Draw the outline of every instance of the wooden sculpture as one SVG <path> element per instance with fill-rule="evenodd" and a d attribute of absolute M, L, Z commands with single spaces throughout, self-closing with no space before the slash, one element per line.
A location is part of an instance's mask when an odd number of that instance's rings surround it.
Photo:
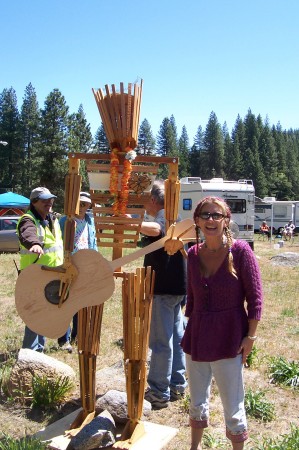
<path fill-rule="evenodd" d="M 27 325 L 37 333 L 53 338 L 62 336 L 75 312 L 79 311 L 78 345 L 82 410 L 73 423 L 71 433 L 74 434 L 95 416 L 95 382 L 96 360 L 98 353 L 104 302 L 111 297 L 114 291 L 114 276 L 122 276 L 124 355 L 128 408 L 128 421 L 120 441 L 115 444 L 115 448 L 129 448 L 144 432 L 141 420 L 146 377 L 146 355 L 148 343 L 154 280 L 154 275 L 150 269 L 138 268 L 135 273 L 121 272 L 121 266 L 163 246 L 169 254 L 184 250 L 184 243 L 195 238 L 194 225 L 192 220 L 183 221 L 176 224 L 179 194 L 178 159 L 135 155 L 134 150 L 137 144 L 137 138 L 142 86 L 129 84 L 126 93 L 122 82 L 118 93 L 114 85 L 105 87 L 106 96 L 101 90 L 93 91 L 111 149 L 111 154 L 89 154 L 73 153 L 69 155 L 69 173 L 66 178 L 65 211 L 67 218 L 65 230 L 65 255 L 64 264 L 57 268 L 31 265 L 20 274 L 16 286 L 16 308 Z M 146 204 L 150 197 L 151 184 L 157 173 L 159 164 L 168 164 L 168 177 L 165 183 L 165 213 L 167 234 L 164 238 L 127 256 L 122 256 L 123 248 L 136 248 Z M 88 173 L 98 247 L 112 247 L 112 261 L 108 261 L 99 253 L 93 250 L 81 250 L 72 255 L 75 228 L 74 216 L 78 209 L 81 180 L 78 170 L 83 159 Z M 30 284 L 31 279 L 39 280 L 34 287 Z"/>

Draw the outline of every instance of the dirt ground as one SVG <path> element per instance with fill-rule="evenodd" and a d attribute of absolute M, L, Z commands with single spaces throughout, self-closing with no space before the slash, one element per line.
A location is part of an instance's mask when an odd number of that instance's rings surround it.
<path fill-rule="evenodd" d="M 259 339 L 256 344 L 259 350 L 259 363 L 252 368 L 245 368 L 245 387 L 254 390 L 264 390 L 268 401 L 275 405 L 276 417 L 273 421 L 264 423 L 248 417 L 250 438 L 246 445 L 246 449 L 255 450 L 257 442 L 261 443 L 262 439 L 268 437 L 272 438 L 289 432 L 291 422 L 299 426 L 299 392 L 271 384 L 268 377 L 266 359 L 268 355 L 279 354 L 298 360 L 299 340 L 298 315 L 299 315 L 298 276 L 293 287 L 291 303 L 294 307 L 296 313 L 294 317 L 286 317 L 281 313 L 282 307 L 279 303 L 284 296 L 280 290 L 277 295 L 271 291 L 275 283 L 275 276 L 269 274 L 271 262 L 281 262 L 278 275 L 285 270 L 284 280 L 289 276 L 287 270 L 291 270 L 298 275 L 298 264 L 283 268 L 283 253 L 267 255 L 261 246 L 257 251 L 266 287 L 265 319 L 259 331 Z M 55 411 L 44 412 L 16 403 L 1 392 L 0 401 L 0 411 L 1 431 L 7 433 L 16 438 L 34 434 L 45 426 L 72 412 L 81 405 L 79 383 L 68 401 Z M 124 390 L 124 377 L 113 381 L 108 372 L 102 380 L 100 373 L 103 369 L 113 368 L 116 363 L 122 365 L 122 352 L 120 343 L 122 336 L 122 323 L 119 311 L 115 309 L 119 298 L 105 303 L 100 350 L 100 354 L 97 359 L 98 380 L 97 385 L 97 395 L 102 395 L 107 389 L 117 389 Z M 8 270 L 4 266 L 13 259 L 6 258 L 0 269 L 0 363 L 2 368 L 7 357 L 16 353 L 20 347 L 24 326 L 15 309 L 13 285 L 15 281 L 14 268 Z M 165 448 L 167 450 L 190 450 L 190 430 L 188 423 L 187 401 L 182 400 L 170 403 L 168 408 L 158 411 L 152 411 L 149 422 L 170 426 L 178 429 L 177 434 Z M 206 448 L 231 448 L 225 438 L 225 431 L 221 404 L 216 386 L 213 384 L 210 409 L 210 426 L 207 431 L 213 437 L 211 446 Z M 51 350 L 49 354 L 65 362 L 78 371 L 78 359 L 76 351 L 70 355 L 57 350 Z M 48 345 L 50 350 L 56 343 L 49 340 Z M 293 249 L 298 258 L 299 246 Z M 272 256 L 279 257 L 271 261 Z M 12 288 L 7 288 L 8 282 Z"/>

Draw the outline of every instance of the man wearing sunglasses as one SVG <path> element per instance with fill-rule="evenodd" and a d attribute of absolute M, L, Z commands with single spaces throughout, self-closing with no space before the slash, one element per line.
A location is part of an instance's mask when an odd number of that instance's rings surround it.
<path fill-rule="evenodd" d="M 91 207 L 92 204 L 89 192 L 80 192 L 80 199 L 79 213 L 75 217 L 75 225 L 74 248 L 73 253 L 74 253 L 82 249 L 92 249 L 98 251 L 97 245 L 95 225 L 94 224 L 94 219 L 87 212 Z M 77 327 L 78 317 L 76 313 L 73 320 L 72 330 L 68 329 L 65 335 L 58 339 L 58 343 L 60 347 L 72 349 L 71 342 L 75 342 L 77 335 Z M 63 237 L 64 235 L 64 229 L 66 220 L 66 216 L 63 216 L 59 222 Z"/>

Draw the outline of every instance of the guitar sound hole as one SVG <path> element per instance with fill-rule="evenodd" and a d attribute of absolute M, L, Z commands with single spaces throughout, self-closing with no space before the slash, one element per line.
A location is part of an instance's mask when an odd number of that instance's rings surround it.
<path fill-rule="evenodd" d="M 60 285 L 60 280 L 53 280 L 46 285 L 44 291 L 46 299 L 52 304 L 54 305 L 58 305 L 60 301 L 59 293 Z M 66 300 L 65 298 L 64 302 Z"/>

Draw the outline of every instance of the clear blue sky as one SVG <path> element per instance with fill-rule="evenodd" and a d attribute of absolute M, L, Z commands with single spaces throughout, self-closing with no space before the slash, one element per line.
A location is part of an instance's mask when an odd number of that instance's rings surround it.
<path fill-rule="evenodd" d="M 93 134 L 102 122 L 91 89 L 104 88 L 105 84 L 114 84 L 134 82 L 138 76 L 144 80 L 141 110 L 141 120 L 147 117 L 155 136 L 164 118 L 174 114 L 179 135 L 184 124 L 187 129 L 191 145 L 199 124 L 205 129 L 211 111 L 215 112 L 221 125 L 226 121 L 230 132 L 239 113 L 243 119 L 250 107 L 254 115 L 268 116 L 271 125 L 280 121 L 283 128 L 299 128 L 299 25 L 299 0 L 119 0 L 1 0 L 0 45 L 0 93 L 5 88 L 14 87 L 20 107 L 24 95 L 25 87 L 31 82 L 36 91 L 40 107 L 44 106 L 45 98 L 54 88 L 58 88 L 64 96 L 71 112 L 76 112 L 81 102 Z"/>

